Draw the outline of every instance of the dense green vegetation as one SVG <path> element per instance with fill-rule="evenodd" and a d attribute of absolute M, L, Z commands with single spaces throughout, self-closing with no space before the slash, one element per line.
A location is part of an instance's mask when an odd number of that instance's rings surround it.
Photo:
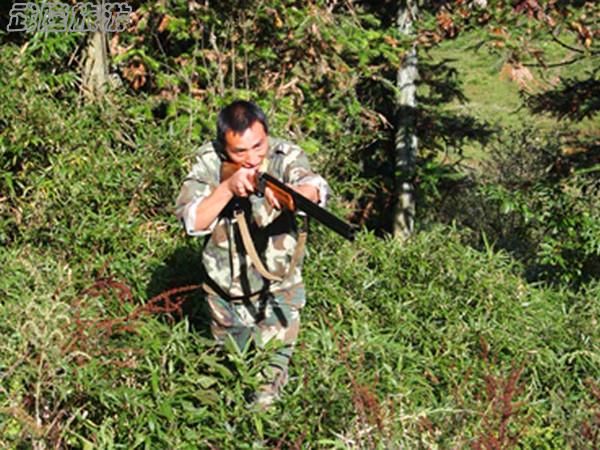
<path fill-rule="evenodd" d="M 390 163 L 394 123 L 394 75 L 406 44 L 393 29 L 393 2 L 362 2 L 250 2 L 250 8 L 174 1 L 135 3 L 136 18 L 129 32 L 112 36 L 113 69 L 124 80 L 95 102 L 86 101 L 80 91 L 79 60 L 85 36 L 77 34 L 0 35 L 0 398 L 0 448 L 558 448 L 597 448 L 600 444 L 600 279 L 600 201 L 596 71 L 592 57 L 548 71 L 531 69 L 539 83 L 529 92 L 500 74 L 507 59 L 480 46 L 483 30 L 465 26 L 464 34 L 421 53 L 418 183 L 418 234 L 403 244 L 387 236 L 394 173 Z M 209 335 L 197 271 L 201 241 L 186 237 L 172 214 L 173 202 L 195 146 L 213 135 L 216 112 L 228 101 L 239 96 L 257 100 L 271 116 L 273 133 L 301 142 L 338 193 L 331 208 L 365 227 L 354 244 L 344 243 L 321 227 L 313 227 L 305 271 L 309 298 L 284 400 L 266 413 L 250 410 L 247 401 L 266 356 L 263 352 L 215 348 Z M 578 81 L 588 90 L 574 111 L 569 102 Z M 559 59 L 573 56 L 548 38 L 548 54 Z M 434 10 L 422 23 L 441 23 Z M 549 105 L 547 93 L 565 101 Z"/>
<path fill-rule="evenodd" d="M 593 396 L 598 362 L 598 285 L 577 295 L 530 286 L 517 274 L 519 269 L 506 253 L 475 251 L 461 244 L 457 231 L 440 228 L 421 233 L 408 247 L 364 233 L 355 245 L 315 241 L 307 274 L 311 301 L 304 311 L 302 341 L 295 356 L 285 401 L 260 416 L 247 409 L 245 397 L 255 382 L 253 377 L 263 360 L 261 353 L 242 358 L 234 352 L 225 356 L 215 350 L 207 338 L 199 298 L 186 294 L 186 319 L 171 322 L 150 313 L 125 322 L 120 322 L 150 297 L 154 282 L 186 285 L 182 271 L 191 277 L 189 243 L 165 229 L 150 240 L 156 252 L 154 264 L 142 251 L 116 257 L 108 269 L 115 279 L 96 279 L 89 271 L 100 270 L 101 260 L 74 265 L 70 257 L 26 247 L 3 252 L 2 318 L 2 356 L 9 382 L 3 384 L 3 446 L 44 440 L 70 446 L 178 448 L 193 447 L 251 447 L 254 442 L 267 447 L 314 446 L 448 447 L 485 446 L 496 437 L 505 449 L 513 439 L 528 447 L 564 448 L 569 445 L 585 449 L 591 438 L 580 431 L 593 426 L 597 404 Z M 143 247 L 148 234 L 141 232 L 126 241 L 129 247 Z M 132 298 L 123 297 L 122 280 L 135 287 Z"/>

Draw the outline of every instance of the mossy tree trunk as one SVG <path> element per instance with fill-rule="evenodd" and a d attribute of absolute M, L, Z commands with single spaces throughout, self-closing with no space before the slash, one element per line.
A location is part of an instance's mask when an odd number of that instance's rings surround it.
<path fill-rule="evenodd" d="M 415 130 L 416 126 L 416 82 L 418 78 L 418 72 L 417 65 L 418 61 L 416 47 L 415 45 L 406 53 L 401 67 L 398 72 L 397 78 L 398 96 L 396 100 L 397 108 L 397 126 L 395 140 L 395 188 L 394 235 L 402 239 L 408 238 L 414 230 L 415 205 L 414 188 L 412 181 L 414 175 L 418 142 Z M 397 25 L 400 33 L 409 36 L 413 35 L 413 24 L 417 11 L 417 5 L 416 0 L 405 0 L 400 3 L 397 15 Z"/>
<path fill-rule="evenodd" d="M 82 90 L 87 100 L 95 100 L 103 95 L 109 82 L 109 54 L 107 41 L 105 32 L 101 31 L 97 31 L 90 34 L 84 57 L 82 79 Z"/>

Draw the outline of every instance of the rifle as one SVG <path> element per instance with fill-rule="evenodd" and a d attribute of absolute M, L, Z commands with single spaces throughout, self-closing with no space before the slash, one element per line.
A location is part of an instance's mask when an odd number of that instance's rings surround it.
<path fill-rule="evenodd" d="M 348 240 L 353 241 L 355 237 L 356 226 L 349 224 L 294 190 L 287 185 L 271 175 L 264 172 L 258 172 L 255 182 L 256 191 L 260 196 L 264 195 L 265 189 L 270 188 L 280 205 L 293 212 L 300 211 L 304 212 L 307 216 L 312 217 L 319 222 Z M 224 161 L 221 166 L 221 179 L 222 181 L 228 178 L 241 168 L 241 165 Z"/>

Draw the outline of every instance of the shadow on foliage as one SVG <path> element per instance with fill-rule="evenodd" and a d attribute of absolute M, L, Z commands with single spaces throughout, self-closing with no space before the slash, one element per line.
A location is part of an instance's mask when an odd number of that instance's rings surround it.
<path fill-rule="evenodd" d="M 429 200 L 423 207 L 434 222 L 455 223 L 463 230 L 466 243 L 482 251 L 491 243 L 494 247 L 508 252 L 523 265 L 525 279 L 532 281 L 542 281 L 552 284 L 566 284 L 576 289 L 600 277 L 600 253 L 598 249 L 597 219 L 600 208 L 600 183 L 597 175 L 600 162 L 600 145 L 592 140 L 587 140 L 571 133 L 555 133 L 543 134 L 529 128 L 520 132 L 514 131 L 498 137 L 498 142 L 489 148 L 489 160 L 485 161 L 479 175 L 472 174 L 454 179 L 448 178 L 437 186 L 438 196 Z"/>
<path fill-rule="evenodd" d="M 597 77 L 598 69 L 586 79 L 582 80 L 574 78 L 561 78 L 561 84 L 554 89 L 530 96 L 526 98 L 525 103 L 533 113 L 539 114 L 546 113 L 560 119 L 566 118 L 571 120 L 580 121 L 587 118 L 591 118 L 600 111 L 600 81 Z"/>
<path fill-rule="evenodd" d="M 438 162 L 440 154 L 447 156 L 451 154 L 460 157 L 464 146 L 467 142 L 477 142 L 483 145 L 487 144 L 496 132 L 489 124 L 463 112 L 455 112 L 447 108 L 448 103 L 455 101 L 461 104 L 468 100 L 464 94 L 457 70 L 451 66 L 452 60 L 447 59 L 434 64 L 423 59 L 419 61 L 419 94 L 417 98 L 417 107 L 404 106 L 399 110 L 394 102 L 395 96 L 374 81 L 368 80 L 358 90 L 364 98 L 380 98 L 379 104 L 374 105 L 374 109 L 384 116 L 390 124 L 397 124 L 387 128 L 382 138 L 373 142 L 356 153 L 361 171 L 359 177 L 370 180 L 371 189 L 354 201 L 356 212 L 351 219 L 354 222 L 372 229 L 381 234 L 392 231 L 394 215 L 394 201 L 397 183 L 410 182 L 415 186 L 417 197 L 426 197 L 431 195 L 430 187 L 438 184 L 447 176 L 455 178 L 453 163 Z M 404 179 L 396 173 L 395 162 L 395 132 L 405 124 L 416 126 L 419 149 L 416 170 L 409 179 Z M 394 74 L 390 72 L 385 74 L 386 79 L 394 79 Z"/>
<path fill-rule="evenodd" d="M 439 62 L 433 63 L 421 62 L 419 69 L 420 83 L 427 86 L 429 93 L 425 95 L 418 96 L 419 103 L 427 105 L 438 105 L 444 103 L 448 103 L 454 100 L 464 103 L 468 101 L 467 97 L 464 95 L 457 69 L 449 65 L 457 60 L 446 58 Z"/>
<path fill-rule="evenodd" d="M 455 111 L 461 111 L 461 106 L 469 100 L 464 94 L 458 71 L 450 65 L 455 61 L 451 59 L 445 59 L 438 63 L 430 63 L 426 61 L 421 61 L 419 66 L 420 86 L 423 93 L 417 96 L 418 108 L 415 112 L 416 116 L 417 134 L 421 147 L 420 154 L 425 155 L 431 153 L 440 152 L 462 154 L 462 149 L 467 142 L 476 142 L 482 145 L 487 144 L 496 132 L 488 123 L 484 122 L 469 114 Z M 458 106 L 448 110 L 447 105 L 452 102 L 458 102 Z"/>
<path fill-rule="evenodd" d="M 194 245 L 176 248 L 153 273 L 151 279 L 146 288 L 148 297 L 152 298 L 166 291 L 198 285 L 202 283 L 200 267 L 201 267 L 201 250 Z M 193 328 L 203 337 L 212 338 L 210 330 L 210 317 L 203 291 L 199 288 L 183 295 L 181 311 L 181 318 L 177 315 L 171 316 L 177 320 L 186 317 Z"/>

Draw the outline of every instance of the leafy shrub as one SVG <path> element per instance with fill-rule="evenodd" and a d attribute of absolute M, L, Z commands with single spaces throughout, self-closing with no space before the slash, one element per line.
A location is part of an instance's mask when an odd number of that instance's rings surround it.
<path fill-rule="evenodd" d="M 161 304 L 143 294 L 155 265 L 139 253 L 125 265 L 106 266 L 104 275 L 91 273 L 88 266 L 27 246 L 0 253 L 4 274 L 0 286 L 0 321 L 4 338 L 0 348 L 3 383 L 0 390 L 1 440 L 3 446 L 58 444 L 75 447 L 219 446 L 230 447 L 315 445 L 372 447 L 417 446 L 463 447 L 498 439 L 516 439 L 520 445 L 562 447 L 584 440 L 573 431 L 593 420 L 595 407 L 586 381 L 596 368 L 594 342 L 598 342 L 597 306 L 598 285 L 578 295 L 530 287 L 516 274 L 519 270 L 505 253 L 479 252 L 461 244 L 457 231 L 439 227 L 404 245 L 363 233 L 354 245 L 343 244 L 322 230 L 312 243 L 306 271 L 309 299 L 302 316 L 303 327 L 284 401 L 263 414 L 249 409 L 246 402 L 267 354 L 260 352 L 219 352 L 198 328 L 192 327 L 194 315 L 165 322 Z M 172 301 L 198 302 L 202 299 L 182 292 L 171 296 Z M 510 407 L 508 416 L 494 415 L 498 408 Z"/>
<path fill-rule="evenodd" d="M 445 220 L 453 220 L 475 231 L 470 240 L 481 247 L 480 231 L 496 245 L 509 251 L 524 262 L 529 279 L 563 283 L 576 287 L 599 276 L 600 260 L 600 215 L 600 185 L 598 181 L 598 146 L 575 141 L 570 134 L 553 133 L 547 134 L 530 127 L 503 133 L 499 141 L 489 145 L 490 156 L 484 163 L 482 172 L 442 187 L 443 192 L 442 203 L 432 205 L 432 215 Z"/>

